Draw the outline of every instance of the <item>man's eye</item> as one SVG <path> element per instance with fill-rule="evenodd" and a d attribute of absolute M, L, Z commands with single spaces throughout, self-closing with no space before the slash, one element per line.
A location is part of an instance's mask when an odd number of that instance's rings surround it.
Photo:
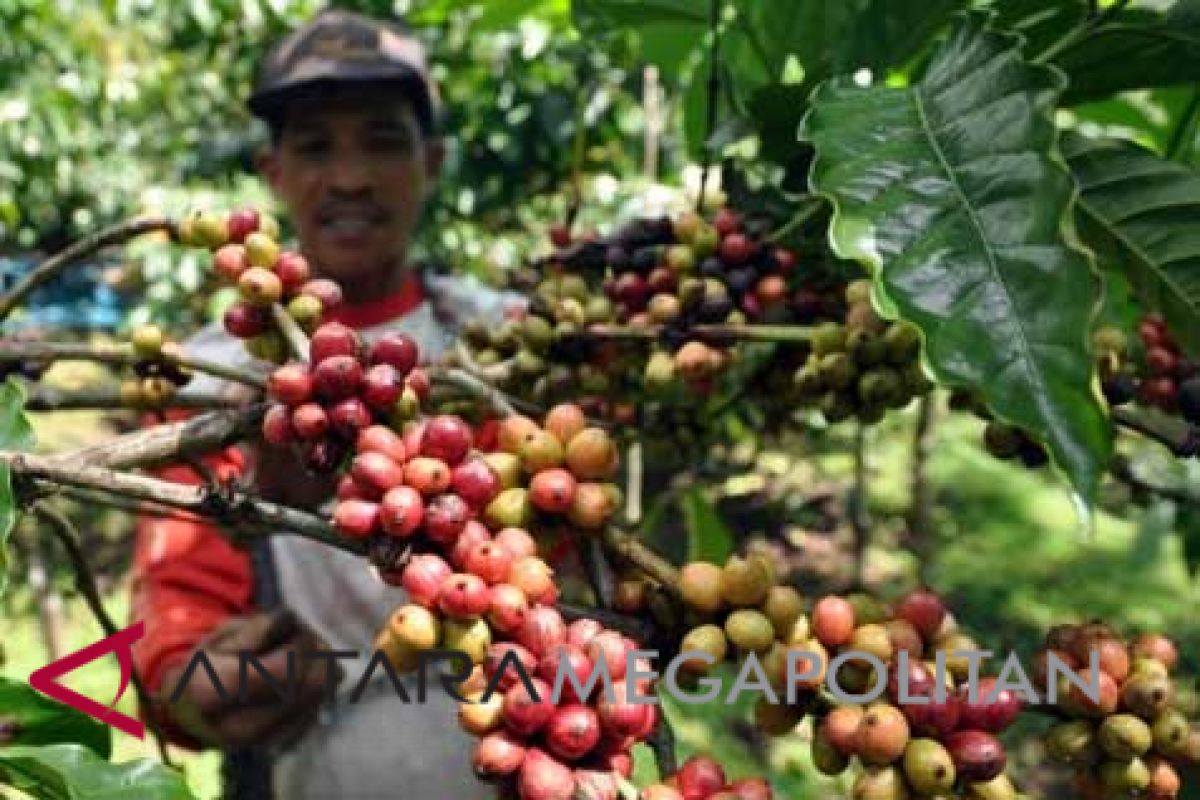
<path fill-rule="evenodd" d="M 410 137 L 402 134 L 379 134 L 371 137 L 369 141 L 371 148 L 382 151 L 403 152 L 409 152 L 412 148 L 412 141 Z"/>
<path fill-rule="evenodd" d="M 317 139 L 310 140 L 301 140 L 296 145 L 296 149 L 300 154 L 308 156 L 317 156 L 322 155 L 328 151 L 328 144 L 325 140 Z"/>

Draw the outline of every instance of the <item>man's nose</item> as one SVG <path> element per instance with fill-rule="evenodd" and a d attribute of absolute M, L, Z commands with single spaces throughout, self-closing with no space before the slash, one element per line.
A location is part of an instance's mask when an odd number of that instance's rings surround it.
<path fill-rule="evenodd" d="M 374 171 L 371 167 L 369 160 L 356 155 L 348 155 L 339 158 L 333 163 L 329 183 L 331 189 L 339 192 L 356 194 L 371 190 L 374 185 Z"/>

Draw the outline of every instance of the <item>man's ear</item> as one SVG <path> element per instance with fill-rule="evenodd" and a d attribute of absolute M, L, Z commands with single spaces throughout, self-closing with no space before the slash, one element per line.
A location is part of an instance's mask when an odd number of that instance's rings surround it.
<path fill-rule="evenodd" d="M 427 194 L 432 195 L 435 191 L 441 175 L 446 155 L 446 147 L 444 139 L 438 137 L 428 139 L 425 144 L 425 162 L 427 179 L 426 186 Z"/>
<path fill-rule="evenodd" d="M 267 144 L 259 148 L 255 154 L 254 161 L 257 171 L 267 182 L 275 193 L 279 195 L 279 187 L 278 183 L 280 175 L 279 153 L 274 146 Z"/>

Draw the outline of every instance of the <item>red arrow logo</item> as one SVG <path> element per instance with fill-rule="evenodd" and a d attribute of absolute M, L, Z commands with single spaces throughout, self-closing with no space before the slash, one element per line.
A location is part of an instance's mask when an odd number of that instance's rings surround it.
<path fill-rule="evenodd" d="M 118 702 L 128 686 L 132 676 L 132 644 L 144 635 L 145 621 L 140 621 L 108 637 L 46 665 L 33 672 L 28 679 L 32 688 L 103 723 L 138 739 L 144 739 L 144 723 L 117 711 L 113 706 Z M 116 654 L 121 671 L 121 682 L 115 697 L 109 706 L 105 706 L 59 683 L 58 678 L 111 652 Z"/>

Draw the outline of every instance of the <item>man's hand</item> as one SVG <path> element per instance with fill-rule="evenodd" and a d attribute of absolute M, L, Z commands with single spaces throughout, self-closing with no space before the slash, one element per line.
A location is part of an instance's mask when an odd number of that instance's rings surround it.
<path fill-rule="evenodd" d="M 267 444 L 259 435 L 244 442 L 243 450 L 250 464 L 250 485 L 253 492 L 265 500 L 283 505 L 315 512 L 334 495 L 336 488 L 336 477 L 311 474 L 293 447 L 278 447 Z M 222 387 L 221 396 L 234 403 L 246 404 L 263 399 L 261 393 L 245 385 L 229 382 Z"/>
<path fill-rule="evenodd" d="M 290 447 L 275 447 L 256 439 L 249 454 L 253 465 L 254 490 L 264 499 L 284 505 L 315 512 L 329 499 L 333 497 L 336 487 L 336 479 L 332 476 L 313 475 L 309 473 L 305 466 Z"/>
<path fill-rule="evenodd" d="M 226 695 L 223 699 L 202 666 L 197 666 L 178 700 L 169 706 L 171 717 L 189 733 L 209 746 L 226 747 L 253 744 L 285 745 L 295 740 L 311 725 L 319 710 L 328 681 L 326 659 L 304 659 L 303 653 L 329 649 L 319 636 L 309 630 L 288 610 L 232 618 L 200 642 L 196 649 L 204 651 Z M 243 703 L 239 695 L 240 651 L 252 652 L 278 686 L 287 687 L 288 652 L 294 653 L 296 689 L 288 699 L 282 698 L 252 664 L 246 669 L 246 695 Z M 164 674 L 162 689 L 164 700 L 175 692 L 188 661 Z"/>

